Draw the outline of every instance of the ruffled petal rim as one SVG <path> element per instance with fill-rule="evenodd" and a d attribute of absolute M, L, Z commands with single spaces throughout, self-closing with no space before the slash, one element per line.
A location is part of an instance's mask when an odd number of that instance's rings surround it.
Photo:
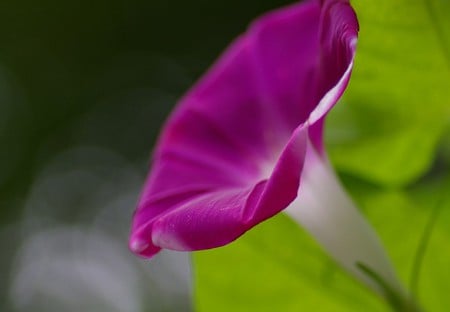
<path fill-rule="evenodd" d="M 214 248 L 230 243 L 255 225 L 269 218 L 284 209 L 296 198 L 306 151 L 307 129 L 306 125 L 301 125 L 293 134 L 268 178 L 263 177 L 254 184 L 243 188 L 226 188 L 200 195 L 158 216 L 157 220 L 151 220 L 133 231 L 130 239 L 129 248 L 134 252 L 144 257 L 150 257 L 157 253 L 161 247 L 176 250 L 187 251 Z M 148 237 L 152 238 L 150 243 Z"/>

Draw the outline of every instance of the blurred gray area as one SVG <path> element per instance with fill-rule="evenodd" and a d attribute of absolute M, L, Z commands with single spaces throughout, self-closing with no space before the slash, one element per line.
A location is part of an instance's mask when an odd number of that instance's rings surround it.
<path fill-rule="evenodd" d="M 133 210 L 148 169 L 151 151 L 162 123 L 179 98 L 236 35 L 244 31 L 250 21 L 263 12 L 290 2 L 273 0 L 229 1 L 134 0 L 62 1 L 1 0 L 0 5 L 0 247 L 0 311 L 10 312 L 93 311 L 133 311 L 192 311 L 192 286 L 189 256 L 185 253 L 163 252 L 150 261 L 139 259 L 127 250 L 128 231 Z"/>
<path fill-rule="evenodd" d="M 128 230 L 129 210 L 133 205 L 141 180 L 136 170 L 120 156 L 105 149 L 85 147 L 79 147 L 67 151 L 58 156 L 36 179 L 27 200 L 21 222 L 13 227 L 20 232 L 19 238 L 22 243 L 14 257 L 9 295 L 16 311 L 147 311 L 190 311 L 190 273 L 188 255 L 184 253 L 164 252 L 151 261 L 144 261 L 132 256 L 126 246 Z"/>

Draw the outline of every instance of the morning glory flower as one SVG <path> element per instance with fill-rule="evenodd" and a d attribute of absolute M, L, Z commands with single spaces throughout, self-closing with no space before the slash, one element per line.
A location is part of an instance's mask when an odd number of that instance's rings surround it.
<path fill-rule="evenodd" d="M 222 246 L 235 240 L 253 227 L 283 210 L 312 234 L 316 239 L 341 265 L 379 292 L 385 291 L 359 264 L 374 272 L 396 292 L 402 292 L 390 264 L 376 235 L 341 187 L 328 161 L 323 142 L 324 118 L 341 96 L 347 86 L 352 69 L 358 32 L 357 17 L 347 0 L 308 0 L 271 12 L 254 21 L 246 32 L 234 41 L 207 73 L 180 101 L 164 127 L 154 152 L 152 166 L 134 215 L 130 240 L 130 249 L 142 257 L 152 257 L 163 248 L 182 251 L 194 251 Z"/>

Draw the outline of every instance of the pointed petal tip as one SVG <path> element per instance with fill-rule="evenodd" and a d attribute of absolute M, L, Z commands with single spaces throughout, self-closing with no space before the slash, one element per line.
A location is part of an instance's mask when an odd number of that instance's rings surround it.
<path fill-rule="evenodd" d="M 147 240 L 140 237 L 140 235 L 135 232 L 132 232 L 129 242 L 128 247 L 131 252 L 142 258 L 149 259 L 156 255 L 161 249 L 161 248 L 155 245 L 151 242 Z"/>
<path fill-rule="evenodd" d="M 139 254 L 143 251 L 149 247 L 149 244 L 146 242 L 139 239 L 131 239 L 129 245 L 129 249 L 134 253 Z"/>

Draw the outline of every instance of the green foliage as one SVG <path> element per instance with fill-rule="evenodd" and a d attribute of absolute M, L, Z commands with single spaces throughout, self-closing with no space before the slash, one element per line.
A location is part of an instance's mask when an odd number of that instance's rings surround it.
<path fill-rule="evenodd" d="M 427 223 L 439 198 L 443 197 L 450 186 L 449 164 L 450 154 L 448 147 L 450 111 L 450 2 L 442 0 L 414 1 L 400 0 L 352 1 L 359 18 L 361 29 L 356 62 L 351 82 L 344 98 L 329 116 L 327 127 L 327 145 L 331 159 L 337 170 L 345 177 L 344 184 L 380 235 L 403 283 L 408 286 L 412 275 L 418 274 L 417 297 L 426 311 L 447 311 L 450 306 L 450 298 L 447 293 L 450 286 L 450 252 L 447 247 L 450 242 L 450 199 L 442 200 L 440 211 L 423 254 L 423 264 L 414 270 L 417 249 Z M 307 234 L 284 215 L 280 215 L 251 230 L 234 243 L 222 248 L 195 253 L 196 309 L 201 312 L 214 311 L 368 311 L 388 311 L 389 307 L 336 266 Z"/>
<path fill-rule="evenodd" d="M 312 239 L 286 216 L 280 215 L 255 228 L 234 243 L 222 248 L 202 252 L 194 253 L 196 275 L 196 299 L 198 311 L 275 311 L 297 311 L 302 309 L 320 311 L 389 311 L 388 307 L 357 282 L 349 277 L 326 256 Z M 417 248 L 433 207 L 437 204 L 438 194 L 445 194 L 445 190 L 450 187 L 450 179 L 436 179 L 430 188 L 430 182 L 405 191 L 396 190 L 388 191 L 366 184 L 358 180 L 348 180 L 346 184 L 353 190 L 352 194 L 371 222 L 378 231 L 404 284 L 408 286 L 410 279 Z M 447 294 L 449 285 L 450 273 L 447 268 L 450 261 L 450 253 L 445 247 L 450 243 L 450 201 L 446 200 L 441 208 L 441 212 L 432 232 L 419 273 L 418 297 L 422 305 L 429 311 L 446 311 L 450 305 L 450 299 Z"/>
<path fill-rule="evenodd" d="M 203 312 L 208 311 L 298 311 L 305 309 L 320 308 L 324 311 L 346 311 L 350 308 L 355 311 L 365 308 L 372 311 L 379 311 L 382 307 L 368 291 L 362 288 L 337 268 L 333 262 L 322 252 L 315 242 L 285 215 L 279 215 L 250 231 L 236 242 L 223 248 L 200 252 L 194 254 L 196 274 L 196 293 L 197 311 Z"/>
<path fill-rule="evenodd" d="M 329 152 L 334 163 L 340 170 L 363 177 L 377 183 L 393 186 L 404 185 L 418 178 L 428 170 L 433 159 L 437 144 L 450 119 L 450 56 L 448 55 L 450 6 L 448 1 L 384 1 L 353 1 L 360 21 L 360 36 L 353 75 L 342 105 L 336 107 L 339 112 L 332 112 L 329 117 Z"/>

